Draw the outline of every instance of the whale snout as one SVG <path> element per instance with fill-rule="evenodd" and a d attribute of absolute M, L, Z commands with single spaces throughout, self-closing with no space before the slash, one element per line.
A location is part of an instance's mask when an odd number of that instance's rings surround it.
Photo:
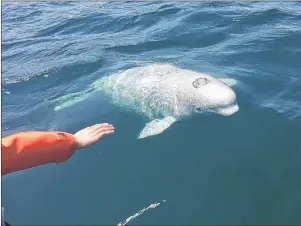
<path fill-rule="evenodd" d="M 223 88 L 219 93 L 215 94 L 215 98 L 214 96 L 216 106 L 215 109 L 216 113 L 226 116 L 228 116 L 232 115 L 238 111 L 239 111 L 239 107 L 237 101 L 236 95 L 234 91 L 231 88 L 227 87 L 225 88 Z"/>
<path fill-rule="evenodd" d="M 218 107 L 225 106 L 225 107 L 231 105 L 237 105 L 236 96 L 235 92 L 230 88 L 227 86 L 221 86 L 217 84 L 212 84 L 206 91 L 206 96 L 209 102 Z"/>
<path fill-rule="evenodd" d="M 230 87 L 226 86 L 222 86 L 219 84 L 210 84 L 203 91 L 204 91 L 203 96 L 204 94 L 206 105 L 205 103 L 205 108 L 210 111 L 226 116 L 229 116 L 237 112 L 239 109 L 237 102 L 236 95 L 235 93 Z M 196 107 L 197 112 L 201 112 L 202 108 L 198 106 L 197 109 Z"/>

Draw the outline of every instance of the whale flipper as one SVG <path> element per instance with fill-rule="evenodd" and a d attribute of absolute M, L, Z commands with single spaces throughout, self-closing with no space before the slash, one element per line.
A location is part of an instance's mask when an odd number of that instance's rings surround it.
<path fill-rule="evenodd" d="M 235 83 L 236 85 L 238 81 L 234 79 L 228 78 L 224 78 L 222 79 L 218 79 L 227 85 L 230 86 L 230 87 L 235 85 Z"/>
<path fill-rule="evenodd" d="M 176 120 L 175 118 L 171 116 L 168 116 L 164 118 L 160 120 L 161 119 L 156 119 L 146 124 L 146 125 L 141 132 L 138 138 L 139 139 L 144 138 L 162 133 L 165 130 L 171 126 Z"/>

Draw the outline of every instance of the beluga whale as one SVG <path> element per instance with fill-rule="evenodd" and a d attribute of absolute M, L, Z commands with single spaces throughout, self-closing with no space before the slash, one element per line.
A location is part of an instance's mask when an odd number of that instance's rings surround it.
<path fill-rule="evenodd" d="M 237 112 L 239 108 L 236 95 L 231 86 L 235 85 L 237 80 L 229 78 L 215 78 L 207 74 L 204 74 L 190 70 L 180 68 L 169 64 L 159 64 L 155 63 L 144 66 L 140 66 L 124 70 L 120 72 L 96 80 L 88 89 L 78 93 L 74 93 L 63 96 L 60 100 L 62 104 L 55 108 L 56 111 L 72 105 L 87 98 L 95 92 L 102 92 L 111 98 L 113 104 L 132 110 L 138 114 L 145 116 L 148 120 L 138 136 L 138 139 L 160 134 L 176 122 L 197 113 L 210 112 L 224 116 L 230 116 Z"/>

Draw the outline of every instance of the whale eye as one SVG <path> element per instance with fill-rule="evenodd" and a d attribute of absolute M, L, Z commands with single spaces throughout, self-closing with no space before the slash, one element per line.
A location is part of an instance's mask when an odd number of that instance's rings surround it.
<path fill-rule="evenodd" d="M 206 78 L 199 78 L 195 80 L 192 84 L 195 88 L 198 88 L 202 86 L 206 86 L 205 85 L 210 83 L 210 81 Z"/>

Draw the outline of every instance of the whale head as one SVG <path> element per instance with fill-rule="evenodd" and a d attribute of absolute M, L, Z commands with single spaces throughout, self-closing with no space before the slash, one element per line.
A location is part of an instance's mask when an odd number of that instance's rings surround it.
<path fill-rule="evenodd" d="M 207 77 L 200 77 L 194 80 L 191 84 L 191 89 L 194 97 L 193 100 L 193 106 L 194 110 L 198 113 L 205 111 L 214 112 L 225 116 L 229 116 L 233 114 L 239 110 L 238 106 L 235 92 L 227 85 L 223 82 L 219 80 L 209 76 Z"/>

